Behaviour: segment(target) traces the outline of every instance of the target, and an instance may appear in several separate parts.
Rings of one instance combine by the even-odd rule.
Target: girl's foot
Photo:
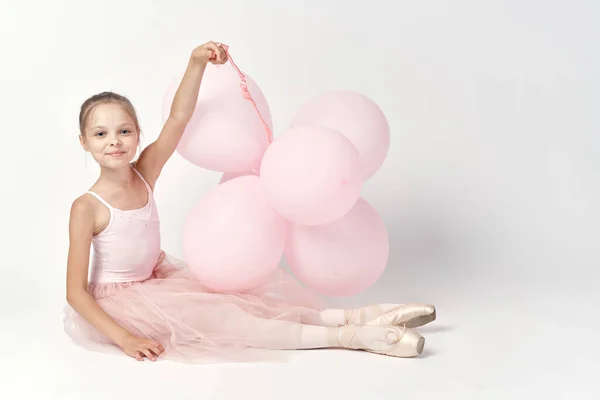
[[[425,341],[424,337],[412,330],[407,328],[395,326],[357,325],[346,325],[336,328],[328,328],[329,336],[328,341],[330,347],[338,347],[350,349],[363,350],[368,352],[402,358],[415,357],[422,353]]]
[[[433,305],[420,303],[409,303],[405,304],[381,304],[352,309],[345,310],[345,325],[367,325],[390,326],[403,326],[408,328],[412,328],[424,325],[433,321],[436,319],[436,310]]]

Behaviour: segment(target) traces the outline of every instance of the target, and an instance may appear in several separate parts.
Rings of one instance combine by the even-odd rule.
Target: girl
[[[170,110],[170,115],[157,140],[143,150],[137,161],[133,162],[139,142],[140,128],[134,107],[125,97],[109,92],[96,95],[83,102],[80,112],[80,143],[101,167],[100,177],[90,189],[72,203],[69,230],[70,241],[66,284],[65,331],[79,345],[100,350],[117,346],[127,355],[140,360],[161,358],[192,362],[262,360],[273,354],[268,350],[330,348],[346,348],[399,357],[413,357],[422,353],[425,338],[409,328],[426,324],[436,318],[435,308],[427,304],[384,304],[354,309],[324,309],[316,305],[309,293],[282,271],[268,285],[243,294],[211,292],[195,279],[182,263],[167,257],[161,250],[158,214],[153,194],[161,170],[174,151],[195,108],[202,77],[208,62],[221,65],[229,59],[222,46],[209,42],[194,49]],[[92,245],[94,250],[90,277],[88,267]]]

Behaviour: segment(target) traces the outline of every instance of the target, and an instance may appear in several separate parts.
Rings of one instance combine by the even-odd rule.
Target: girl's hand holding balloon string
[[[219,64],[223,64],[228,61],[227,51],[223,47],[223,46],[212,41],[206,43],[195,48],[192,53],[192,59],[205,65],[209,62],[216,65]]]

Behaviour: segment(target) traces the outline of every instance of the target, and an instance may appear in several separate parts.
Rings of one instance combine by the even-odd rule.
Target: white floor
[[[303,1],[89,1],[51,1],[0,1],[0,104],[2,139],[0,194],[2,262],[0,266],[0,400],[134,400],[321,400],[434,400],[600,399],[599,247],[600,231],[600,127],[597,111],[600,100],[600,1]],[[369,179],[362,194],[377,209],[390,229],[393,258],[387,275],[365,294],[347,301],[349,306],[397,302],[427,302],[437,305],[438,320],[421,330],[426,338],[425,353],[418,359],[400,359],[344,350],[297,351],[287,364],[186,365],[167,362],[140,362],[126,357],[93,353],[76,347],[63,332],[64,279],[67,255],[69,206],[97,178],[93,160],[82,151],[77,140],[77,111],[84,98],[98,91],[113,90],[131,97],[141,117],[143,147],[159,135],[163,87],[180,72],[192,47],[212,39],[228,43],[235,62],[259,84],[269,101],[276,135],[282,134],[303,102],[330,88],[359,90],[378,102],[389,120],[392,134],[389,154],[381,170]],[[157,195],[164,250],[181,248],[181,231],[193,202],[217,184],[221,174],[194,167],[177,154],[165,168]]]
[[[368,296],[386,301],[393,297],[400,301],[428,301],[437,305],[439,320],[420,330],[426,337],[425,351],[419,359],[396,359],[362,352],[339,350],[315,350],[295,352],[290,362],[282,364],[186,365],[169,362],[141,363],[129,358],[93,353],[78,348],[63,334],[61,322],[62,293],[59,281],[45,288],[31,284],[32,290],[20,290],[16,295],[10,279],[3,281],[3,296],[12,291],[12,295],[3,299],[1,311],[5,325],[0,334],[2,349],[0,356],[1,375],[0,398],[7,399],[200,399],[433,399],[448,398],[473,399],[530,399],[540,395],[545,399],[599,399],[600,391],[595,382],[598,372],[596,360],[600,354],[598,342],[598,323],[593,310],[600,300],[592,282],[544,284],[503,283],[489,279],[465,281],[461,284],[444,279],[407,281],[399,290],[384,282],[379,285],[377,294],[369,293],[353,302],[369,302]]]

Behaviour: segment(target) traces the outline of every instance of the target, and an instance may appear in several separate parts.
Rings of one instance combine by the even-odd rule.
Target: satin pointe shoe
[[[368,306],[355,309],[350,309],[345,311],[345,321],[347,325],[357,324],[358,325],[399,326],[411,328],[422,326],[435,320],[436,318],[436,310],[434,306],[430,304],[418,303],[409,303],[405,304],[390,305],[386,304]]]
[[[358,325],[345,325],[337,328],[329,328],[328,343],[330,347],[334,347],[366,351],[377,354],[403,358],[418,357],[422,352],[424,347],[425,341],[424,337],[412,330],[404,327],[392,326]]]

